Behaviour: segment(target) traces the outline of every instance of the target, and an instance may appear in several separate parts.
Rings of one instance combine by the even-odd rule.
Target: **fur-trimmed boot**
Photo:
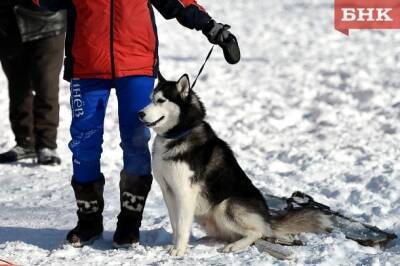
[[[147,196],[151,188],[152,180],[152,176],[139,176],[129,175],[123,171],[121,172],[120,187],[120,195],[121,211],[118,217],[117,227],[113,239],[113,246],[116,248],[129,248],[139,242],[139,229],[141,225],[141,222]]]
[[[103,193],[105,180],[103,175],[101,179],[93,183],[85,184],[81,184],[74,181],[71,182],[75,195],[78,208],[77,212],[78,220],[77,226],[69,232],[66,238],[68,243],[75,247],[80,247],[91,244],[97,239],[100,238],[103,232],[103,219],[102,214],[104,207]]]

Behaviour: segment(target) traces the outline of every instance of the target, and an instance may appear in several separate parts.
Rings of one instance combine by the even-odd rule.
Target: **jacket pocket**
[[[15,6],[14,11],[19,31],[23,42],[26,42],[48,37],[55,36],[64,33],[66,29],[66,11],[53,12],[40,10],[33,10],[20,6]]]

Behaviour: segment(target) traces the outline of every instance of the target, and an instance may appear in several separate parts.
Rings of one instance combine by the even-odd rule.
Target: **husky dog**
[[[208,123],[204,121],[206,113],[203,105],[199,98],[191,88],[188,76],[184,75],[176,82],[166,80],[159,74],[159,82],[153,92],[150,104],[138,113],[139,117],[146,125],[154,130],[157,134],[153,147],[152,163],[154,176],[161,188],[168,210],[173,231],[173,244],[168,252],[173,256],[182,256],[186,251],[193,221],[197,221],[205,230],[208,236],[230,243],[223,248],[223,252],[239,251],[246,248],[261,238],[284,238],[288,236],[305,232],[312,232],[316,233],[327,231],[331,226],[329,217],[317,210],[307,209],[300,212],[293,212],[278,218],[274,218],[270,216],[266,202],[259,190],[255,187],[239,165],[233,153],[228,144],[219,138]]]

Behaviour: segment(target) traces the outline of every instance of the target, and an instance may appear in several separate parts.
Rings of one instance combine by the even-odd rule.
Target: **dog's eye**
[[[164,103],[165,101],[165,99],[163,99],[159,98],[156,102],[160,104]]]

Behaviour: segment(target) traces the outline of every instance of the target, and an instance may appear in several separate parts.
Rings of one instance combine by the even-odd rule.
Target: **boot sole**
[[[67,241],[66,240],[66,244],[70,245],[71,246],[76,248],[80,248],[87,245],[92,245],[96,240],[101,239],[102,239],[102,234],[99,235],[92,238],[87,241],[83,242],[79,242],[71,243]]]
[[[0,164],[8,164],[20,162],[20,161],[25,160],[31,159],[33,160],[37,159],[37,157],[35,153],[31,154],[30,154],[22,156],[12,160],[0,160]]]
[[[57,160],[41,161],[39,159],[37,163],[40,165],[47,166],[56,166],[61,164],[61,160],[59,159],[55,159]]]
[[[112,246],[114,247],[112,248],[119,249],[128,249],[137,247],[139,244],[138,242],[134,243],[120,244],[119,244],[115,242],[113,242]]]

